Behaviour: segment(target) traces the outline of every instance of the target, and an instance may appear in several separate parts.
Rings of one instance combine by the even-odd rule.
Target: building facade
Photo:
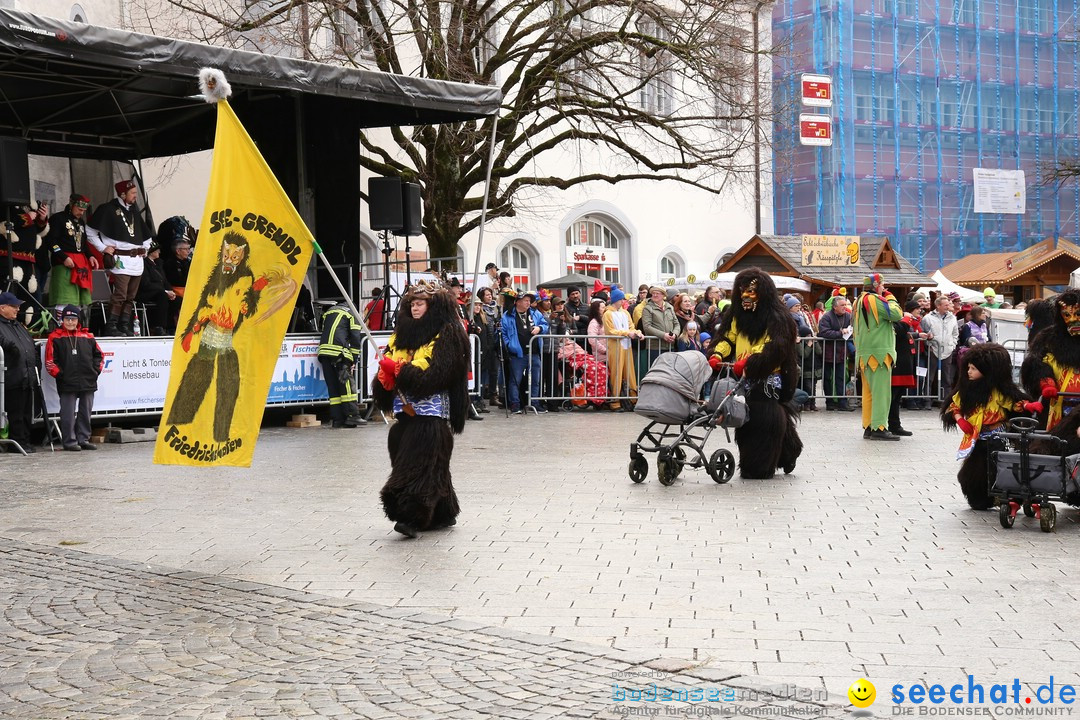
[[[491,220],[485,229],[482,247],[478,247],[479,233],[474,231],[458,244],[465,270],[471,271],[478,257],[481,269],[488,260],[511,272],[520,287],[534,286],[571,272],[581,272],[605,281],[630,285],[690,274],[707,275],[726,253],[740,245],[755,232],[755,189],[733,181],[718,195],[680,183],[636,179],[613,184],[601,181],[581,184],[562,190],[551,187],[532,188],[517,199],[515,216]],[[182,214],[197,224],[201,216],[211,153],[198,153],[176,159],[142,161],[141,165],[156,219]],[[146,31],[139,21],[155,0],[32,0],[0,0],[12,8],[66,19]],[[626,165],[626,160],[607,148],[585,145],[546,155],[543,168],[530,168],[530,173],[553,177],[570,177]],[[382,244],[376,232],[366,226],[367,210],[361,207],[360,247],[356,255],[367,267],[366,278],[381,276]],[[356,32],[343,24],[313,30],[330,53],[344,42],[363,55],[363,37],[341,37],[341,33]],[[642,89],[641,103],[670,107],[679,103],[671,88],[650,93]],[[368,137],[373,144],[393,149],[389,130],[373,130]],[[767,199],[771,181],[767,152],[762,163],[764,194]],[[263,49],[271,43],[244,37],[245,49]],[[773,230],[768,206],[762,214],[763,233]],[[768,44],[768,16],[762,16],[763,44]],[[413,238],[412,248],[425,249],[424,238]],[[747,132],[744,125],[727,128],[736,134]],[[396,250],[404,249],[404,239],[398,239]]]
[[[1018,251],[1050,237],[1080,241],[1080,192],[1076,184],[1043,183],[1044,172],[1062,159],[1079,157],[1077,112],[1080,107],[1080,1],[1069,0],[778,0],[773,7],[773,32],[778,44],[786,45],[785,59],[773,65],[773,89],[779,103],[791,106],[788,119],[775,127],[774,217],[777,234],[882,234],[893,238],[896,250],[928,272],[973,253]],[[831,76],[833,83],[833,146],[801,146],[798,135],[801,72]],[[1023,170],[1027,192],[1022,214],[976,212],[973,169]]]

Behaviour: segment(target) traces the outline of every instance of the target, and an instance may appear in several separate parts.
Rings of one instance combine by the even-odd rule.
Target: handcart
[[[1056,527],[1057,509],[1053,502],[1068,502],[1070,497],[1075,498],[1080,490],[1077,483],[1077,458],[1065,456],[1066,440],[1038,429],[1038,422],[1035,418],[1019,417],[1008,422],[1008,431],[992,433],[987,439],[989,457],[988,470],[989,494],[999,502],[999,520],[1003,528],[1011,528],[1021,508],[1026,516],[1038,518],[1042,532],[1052,532]],[[1042,452],[1032,452],[1032,445]]]
[[[706,377],[699,382],[700,368],[691,353],[705,360],[700,352],[690,351],[686,353],[667,353],[661,356],[643,379],[635,412],[652,420],[630,446],[629,476],[634,483],[642,483],[648,475],[648,462],[644,453],[657,453],[657,472],[659,483],[671,486],[685,468],[703,468],[717,484],[727,483],[734,475],[736,464],[733,452],[723,448],[714,451],[708,456],[705,446],[713,430],[722,426],[730,444],[729,428],[740,427],[746,420],[745,394],[749,386],[746,382],[723,378],[716,380],[709,402],[702,402],[698,398],[705,380],[712,374],[705,361]],[[687,355],[689,364],[680,360],[679,355]]]

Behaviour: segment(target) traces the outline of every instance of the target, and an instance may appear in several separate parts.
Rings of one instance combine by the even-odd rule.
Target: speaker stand
[[[390,244],[390,231],[384,230],[379,234],[383,244],[382,252],[384,256],[383,264],[384,276],[384,281],[381,298],[383,302],[383,330],[389,331],[393,329],[395,315],[394,311],[400,301],[401,296],[396,290],[391,282],[390,258],[394,251]],[[396,297],[398,302],[392,302]]]

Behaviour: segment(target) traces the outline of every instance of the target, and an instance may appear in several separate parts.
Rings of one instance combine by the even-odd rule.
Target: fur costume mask
[[[1059,314],[1062,329],[1070,336],[1075,337],[1080,336],[1080,293],[1073,291],[1062,293],[1056,300],[1055,304]]]
[[[792,325],[787,311],[771,277],[757,268],[750,268],[740,272],[736,277],[733,286],[733,298],[737,300],[730,306],[739,331],[755,341],[769,330],[770,322],[776,322],[778,318],[786,322],[780,326]]]
[[[394,330],[396,336],[395,346],[402,349],[415,350],[428,344],[449,323],[458,323],[457,303],[453,293],[436,283],[421,280],[414,284],[404,295],[398,307]],[[427,300],[428,308],[424,315],[418,319],[412,318],[411,307],[413,300]]]

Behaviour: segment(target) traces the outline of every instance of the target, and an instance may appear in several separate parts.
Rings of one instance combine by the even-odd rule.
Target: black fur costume
[[[1025,320],[1028,325],[1028,343],[1030,344],[1039,331],[1052,325],[1057,314],[1054,298],[1048,299],[1034,299],[1028,302],[1025,309]]]
[[[449,291],[432,292],[428,298],[428,309],[421,319],[413,320],[410,308],[412,298],[424,296],[409,291],[400,303],[396,319],[393,347],[404,350],[416,350],[428,344],[437,335],[428,369],[424,370],[410,364],[402,366],[397,376],[395,390],[387,391],[377,379],[372,385],[373,398],[381,409],[390,410],[398,390],[413,398],[421,398],[448,392],[450,422],[438,417],[398,413],[388,435],[388,448],[391,464],[391,473],[380,494],[386,516],[394,522],[408,527],[398,531],[422,530],[453,525],[460,509],[451,481],[450,462],[454,444],[453,433],[461,433],[466,419],[467,403],[468,336],[458,318],[456,300]]]
[[[1067,324],[1061,313],[1062,308],[1075,307],[1080,305],[1080,290],[1070,289],[1054,298],[1053,324],[1039,331],[1030,339],[1026,356],[1021,369],[1021,380],[1024,390],[1037,400],[1040,396],[1043,381],[1051,380],[1057,388],[1061,390],[1062,378],[1057,376],[1053,368],[1046,360],[1046,355],[1051,354],[1059,365],[1076,371],[1080,370],[1080,336],[1070,334]],[[1044,410],[1040,415],[1040,425],[1045,428],[1047,424],[1051,401],[1043,399]]]
[[[744,376],[754,383],[747,397],[750,420],[734,432],[739,452],[740,476],[747,479],[766,479],[774,477],[777,467],[789,474],[794,468],[803,446],[795,427],[799,412],[792,401],[799,378],[796,354],[796,327],[770,277],[758,268],[750,268],[739,273],[734,280],[731,305],[724,312],[715,338],[710,348],[710,354],[718,354],[725,361],[737,362],[738,345],[753,344],[767,335],[768,341],[760,351],[749,356],[743,369]],[[743,308],[743,293],[756,280],[757,307]],[[779,391],[766,387],[764,381],[777,370],[781,381]]]
[[[1012,407],[1005,415],[1007,420],[1020,414],[1018,409],[1027,398],[1012,379],[1012,366],[1009,352],[1002,346],[996,343],[982,343],[969,348],[961,357],[954,395],[959,401],[944,402],[941,412],[942,424],[947,431],[958,428],[954,415],[955,411],[965,418],[988,404],[993,390],[997,390]],[[989,494],[989,460],[985,440],[976,440],[974,447],[969,455],[964,459],[957,476],[962,492],[972,508],[982,510],[991,508],[993,504]],[[972,364],[984,375],[978,381],[968,380],[968,368]]]

